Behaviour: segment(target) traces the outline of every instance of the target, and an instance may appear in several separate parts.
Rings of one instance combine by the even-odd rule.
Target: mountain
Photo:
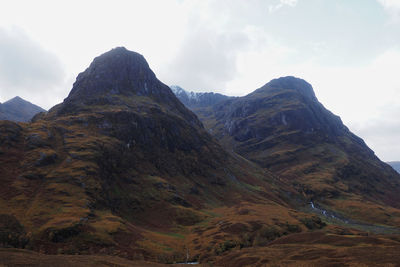
[[[271,171],[295,188],[302,195],[314,203],[313,207],[318,206],[320,210],[328,210],[337,217],[344,217],[368,223],[376,222],[399,226],[400,221],[397,215],[400,207],[400,175],[386,164],[379,160],[363,140],[352,133],[342,122],[340,118],[329,111],[318,100],[311,85],[304,80],[293,77],[283,77],[271,81],[247,96],[227,100],[214,105],[208,117],[200,116],[210,132],[228,149],[232,150],[262,167]]]
[[[185,261],[189,249],[191,259],[207,259],[217,256],[216,251],[227,241],[237,240],[246,232],[251,232],[252,240],[264,225],[276,224],[276,233],[298,232],[307,227],[300,221],[307,218],[312,221],[312,215],[290,210],[286,195],[293,191],[269,172],[233,153],[228,153],[205,129],[197,117],[178,100],[169,88],[158,80],[142,55],[119,47],[95,58],[88,68],[78,76],[68,97],[47,112],[38,114],[27,125],[4,121],[0,121],[0,211],[1,243],[16,247],[23,247],[51,254],[99,253],[164,262]],[[243,212],[240,222],[231,219]],[[254,216],[242,216],[250,212],[254,209]],[[269,219],[262,219],[268,211]],[[315,219],[315,224],[320,225],[320,220]],[[290,223],[293,227],[287,232]]]
[[[20,122],[28,122],[35,114],[46,111],[44,109],[25,100],[17,96],[7,101],[2,104],[0,102],[0,120],[8,120]]]
[[[156,78],[143,56],[119,46],[95,58],[88,68],[78,76],[68,97],[45,113],[38,113],[30,123],[0,122],[0,246],[0,264],[13,265],[30,264],[69,265],[77,262],[81,265],[161,266],[147,261],[166,263],[197,261],[216,266],[262,266],[266,264],[314,263],[319,266],[334,262],[340,265],[351,263],[376,264],[398,263],[399,234],[399,211],[396,207],[397,182],[392,180],[387,190],[369,176],[374,170],[375,178],[386,182],[394,171],[374,157],[372,152],[333,115],[319,104],[307,83],[281,81],[271,88],[271,84],[247,97],[227,99],[210,106],[210,125],[216,124],[213,138],[198,118],[177,99],[170,88]],[[253,156],[238,148],[247,143],[257,149],[252,139],[260,137],[259,126],[269,127],[268,114],[284,112],[285,119],[270,120],[277,133],[270,133],[275,150],[290,149],[290,153],[282,153],[281,158],[268,156],[275,151],[255,151]],[[342,176],[331,180],[329,175],[337,166]],[[249,129],[250,134],[243,136],[240,122]],[[302,171],[311,161],[316,171]],[[292,153],[298,155],[297,159],[284,162]],[[342,207],[352,208],[352,212],[339,213]],[[308,124],[317,127],[309,135]],[[271,161],[269,165],[262,164],[263,157]],[[340,194],[329,195],[332,187]],[[377,186],[364,192],[366,185]],[[247,109],[240,108],[248,100]],[[263,110],[273,105],[273,111]],[[307,181],[311,187],[306,192]],[[223,142],[226,149],[215,138]]]
[[[398,161],[393,161],[391,162],[387,162],[387,164],[388,164],[394,169],[398,172],[400,173],[400,162]]]

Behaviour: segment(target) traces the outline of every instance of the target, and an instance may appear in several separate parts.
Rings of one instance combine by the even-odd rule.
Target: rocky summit
[[[87,110],[93,111],[97,107],[136,107],[142,101],[148,100],[163,106],[177,115],[185,117],[185,119],[199,125],[196,116],[186,110],[183,105],[179,102],[169,88],[158,80],[146,61],[143,56],[137,53],[130,51],[123,47],[118,47],[94,59],[88,68],[83,72],[79,74],[68,96],[61,105],[56,106],[52,111],[58,115],[69,114],[75,114],[80,111]]]
[[[144,58],[140,54],[118,47],[95,58],[88,68],[78,76],[68,97],[47,112],[37,114],[30,123],[0,122],[0,247],[0,265],[34,264],[92,266],[96,265],[153,266],[176,263],[197,262],[217,266],[307,265],[353,264],[386,264],[399,262],[399,175],[391,168],[380,161],[361,139],[350,132],[337,117],[323,107],[318,101],[311,86],[305,81],[292,77],[276,79],[245,97],[224,99],[199,106],[204,124],[176,98],[170,88],[157,79]]]

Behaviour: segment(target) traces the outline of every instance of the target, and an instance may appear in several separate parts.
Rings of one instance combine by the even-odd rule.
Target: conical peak
[[[83,72],[79,74],[69,95],[66,101],[78,100],[80,101],[88,98],[92,98],[97,96],[112,95],[133,95],[131,94],[145,95],[153,93],[148,90],[149,86],[157,80],[155,74],[153,73],[144,57],[138,53],[130,51],[123,47],[117,47],[95,58],[88,68]]]
[[[61,116],[75,114],[80,114],[84,112],[100,112],[106,110],[122,110],[136,112],[139,110],[154,110],[153,108],[162,106],[162,110],[174,113],[197,127],[202,126],[193,113],[186,109],[181,102],[177,99],[168,86],[159,81],[142,55],[128,50],[123,47],[117,47],[95,58],[88,68],[83,72],[79,74],[70,93],[63,103],[54,107],[49,113],[49,119],[53,116]]]
[[[140,54],[132,51],[127,50],[125,47],[117,47],[95,58],[87,70],[91,72],[97,72],[97,74],[101,74],[101,71],[107,70],[108,71],[112,70],[112,69],[121,71],[124,68],[130,68],[134,70],[139,71],[140,69],[145,70],[150,70],[149,66],[147,62],[144,57]]]

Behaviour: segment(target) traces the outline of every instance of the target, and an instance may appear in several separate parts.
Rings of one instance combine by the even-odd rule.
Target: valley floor
[[[118,257],[97,255],[48,255],[21,249],[0,249],[0,267],[29,266],[49,267],[47,266],[68,267],[72,266],[77,267],[103,267],[107,266],[130,267],[150,267],[173,266],[183,266],[179,264],[161,264],[143,261],[132,261]],[[203,265],[195,265],[199,267]]]
[[[189,266],[225,266],[229,267],[256,266],[368,266],[399,266],[400,260],[400,235],[378,235],[370,236],[347,234],[331,234],[321,231],[303,233],[293,234],[279,238],[265,246],[253,247],[232,250],[217,257],[213,263],[198,264]],[[105,266],[128,266],[139,267],[184,266],[180,264],[163,264],[141,261],[134,261],[112,256],[90,255],[46,255],[31,251],[19,249],[4,249],[0,250],[0,266],[72,266],[79,267],[94,266],[98,267]]]

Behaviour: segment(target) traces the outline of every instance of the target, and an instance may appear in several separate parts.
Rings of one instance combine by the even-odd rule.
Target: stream
[[[395,227],[388,226],[382,225],[377,225],[365,223],[357,221],[341,216],[334,212],[323,209],[322,207],[311,201],[309,204],[311,208],[314,213],[320,214],[327,219],[330,223],[341,225],[339,224],[343,224],[349,227],[368,232],[371,232],[377,234],[387,234],[400,233],[400,229]]]
[[[349,222],[348,220],[342,219],[340,218],[332,212],[326,211],[328,210],[323,209],[320,207],[316,207],[316,206],[311,200],[310,204],[311,208],[316,212],[319,213],[325,217],[339,220],[343,222],[344,223],[348,224]]]

